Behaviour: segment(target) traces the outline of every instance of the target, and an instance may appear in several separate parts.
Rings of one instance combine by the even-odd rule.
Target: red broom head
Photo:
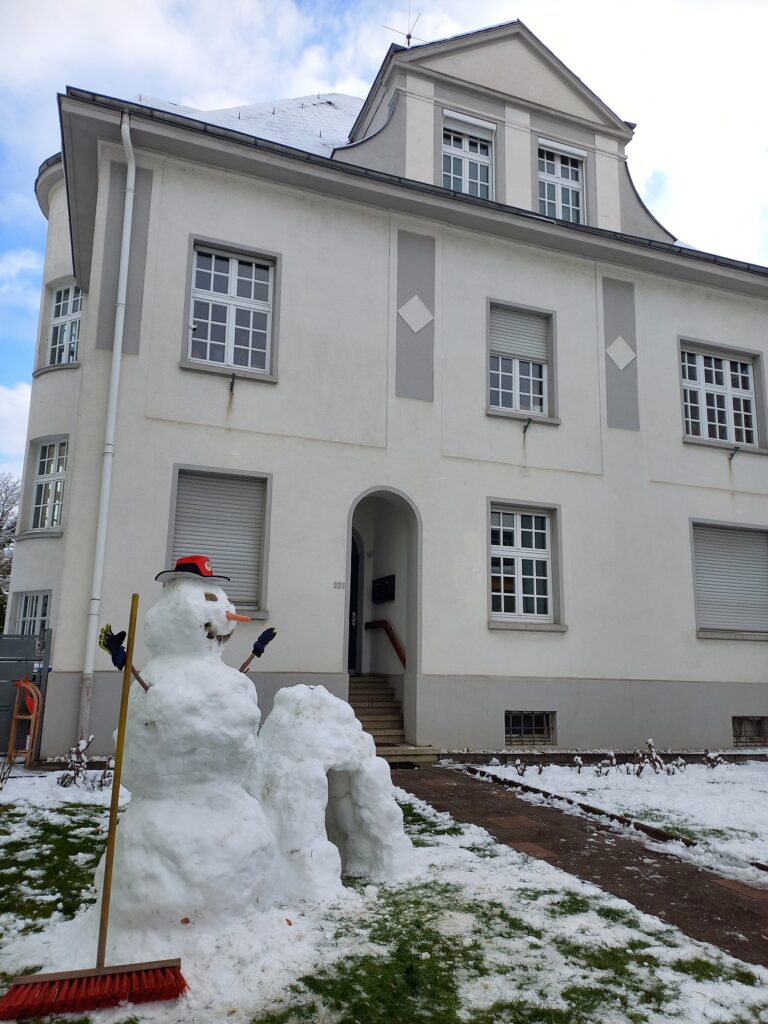
[[[182,995],[188,987],[178,965],[148,966],[137,964],[119,972],[106,973],[90,972],[69,978],[49,978],[33,975],[15,980],[0,1002],[0,1020],[22,1019],[58,1013],[69,1013],[113,1007],[123,1003],[137,1003],[175,999]]]

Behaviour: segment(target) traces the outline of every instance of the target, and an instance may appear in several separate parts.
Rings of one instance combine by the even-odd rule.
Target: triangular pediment
[[[427,44],[398,52],[396,58],[398,63],[430,71],[473,86],[483,88],[536,107],[555,111],[602,126],[613,133],[619,132],[628,137],[632,134],[625,124],[519,21],[492,29],[471,33],[440,42]]]

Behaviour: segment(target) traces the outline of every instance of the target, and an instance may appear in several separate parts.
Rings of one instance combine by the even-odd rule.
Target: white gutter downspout
[[[120,255],[112,358],[107,407],[98,516],[83,669],[80,683],[79,738],[84,739],[89,736],[95,658],[99,623],[105,551],[106,547],[112,468],[121,364],[134,197],[136,164],[130,137],[130,121],[128,113],[122,113],[121,135],[127,162],[127,168],[121,248]]]

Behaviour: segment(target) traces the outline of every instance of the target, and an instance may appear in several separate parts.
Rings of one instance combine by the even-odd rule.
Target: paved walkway
[[[477,824],[510,847],[539,858],[596,885],[676,927],[694,938],[712,943],[742,960],[768,967],[768,889],[757,889],[696,867],[667,854],[652,852],[635,839],[627,838],[592,819],[573,816],[550,807],[528,803],[500,785],[439,767],[425,767],[413,770],[396,769],[391,772],[394,783],[461,822]]]

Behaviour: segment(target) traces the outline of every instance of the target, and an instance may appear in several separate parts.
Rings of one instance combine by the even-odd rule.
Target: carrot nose
[[[245,615],[241,615],[230,611],[226,611],[225,614],[227,619],[231,621],[240,622],[246,622],[251,621],[251,617]]]

